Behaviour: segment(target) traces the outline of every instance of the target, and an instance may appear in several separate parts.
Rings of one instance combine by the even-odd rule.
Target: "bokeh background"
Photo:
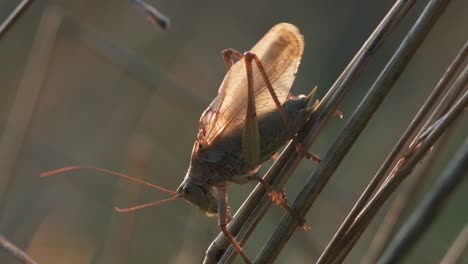
[[[0,178],[0,231],[41,263],[201,263],[206,248],[219,232],[216,218],[208,218],[196,208],[182,201],[174,202],[128,214],[119,214],[113,211],[113,205],[125,206],[165,198],[166,194],[96,172],[78,171],[43,179],[38,176],[40,172],[74,164],[87,164],[128,173],[174,190],[185,175],[193,142],[197,133],[199,116],[215,95],[226,71],[220,50],[227,48],[246,51],[274,24],[284,21],[296,24],[304,35],[306,44],[303,60],[292,90],[293,94],[307,93],[317,84],[321,98],[392,5],[392,0],[314,1],[150,1],[172,20],[169,31],[156,30],[130,1],[64,1],[35,1],[0,43],[0,130],[2,134]],[[381,107],[375,115],[307,216],[311,232],[296,232],[278,259],[278,263],[310,263],[318,257],[380,164],[467,38],[468,1],[454,0],[434,27]],[[452,197],[431,230],[411,253],[405,263],[437,263],[468,218],[468,185],[466,181]],[[346,120],[332,119],[311,151],[323,155],[427,1],[419,1],[384,45],[340,108]],[[254,258],[284,213],[281,208],[272,207],[244,248]],[[457,132],[452,135],[421,190],[427,189],[467,134],[468,128],[466,114]],[[316,165],[305,160],[285,187],[291,202]],[[347,263],[359,263],[379,222],[375,221],[348,257]],[[229,186],[229,205],[236,210],[255,185]],[[3,21],[19,1],[1,0],[0,15]],[[0,263],[16,263],[9,255],[0,251]],[[61,11],[50,11],[51,6],[59,6]],[[57,24],[61,13],[65,22]]]

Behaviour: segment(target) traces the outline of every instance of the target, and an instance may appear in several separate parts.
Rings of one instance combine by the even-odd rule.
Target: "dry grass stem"
[[[414,202],[420,191],[423,182],[434,168],[435,162],[440,158],[443,151],[452,137],[455,131],[460,128],[459,126],[461,122],[458,120],[454,125],[449,128],[433,148],[431,152],[417,171],[408,177],[404,182],[391,205],[386,213],[384,218],[380,224],[378,229],[369,245],[369,249],[363,257],[361,263],[371,264],[376,262],[383,252],[410,212],[414,207]]]
[[[456,153],[454,158],[434,184],[432,188],[417,208],[412,214],[407,222],[403,225],[378,262],[380,264],[400,263],[418,240],[430,226],[438,215],[450,196],[454,191],[463,181],[466,178],[468,170],[468,138]]]
[[[0,234],[0,244],[2,249],[6,252],[7,252],[13,256],[19,261],[25,264],[36,264],[36,262],[27,254],[5,238],[4,236]]]
[[[17,20],[30,5],[33,1],[31,0],[22,0],[17,6],[10,14],[0,26],[0,39],[5,35],[8,30],[12,27]]]
[[[441,97],[442,93],[461,65],[466,58],[468,51],[468,42],[466,42],[434,89],[409,126],[391,152],[382,166],[376,174],[344,222],[336,236],[341,237],[349,227],[377,187],[390,167],[394,162],[401,151],[423,119],[429,112],[430,108],[433,107],[437,99]],[[398,196],[392,204],[383,221],[370,244],[370,248],[362,260],[363,263],[374,263],[383,251],[385,247],[393,235],[395,230],[401,221],[400,217],[406,210],[410,202],[417,192],[416,189],[433,163],[431,162],[425,162],[425,168],[409,178],[405,183],[405,187],[400,191]],[[460,85],[454,85],[435,108],[434,113],[437,113],[439,119],[445,112],[438,111],[442,106],[447,105],[447,95],[458,92],[464,87]],[[435,116],[433,113],[420,130],[422,131],[435,121]],[[437,148],[428,159],[435,159],[440,148]],[[443,141],[448,140],[445,135]],[[439,145],[445,145],[441,141]],[[456,88],[455,92],[453,88]]]
[[[414,146],[409,148],[394,168],[383,185],[362,211],[347,232],[342,241],[344,246],[340,249],[339,253],[331,258],[333,262],[338,258],[338,263],[341,263],[373,219],[379,210],[396,189],[413,170],[427,153],[443,133],[456,121],[468,104],[468,92],[465,93],[450,110],[448,113],[438,120],[427,130],[423,133],[423,137],[418,138],[418,143]]]
[[[372,195],[377,189],[380,183],[384,178],[390,168],[397,159],[403,148],[410,140],[416,129],[423,121],[429,112],[430,108],[433,108],[436,102],[442,95],[453,76],[457,71],[467,55],[468,49],[468,43],[466,43],[453,62],[433,90],[409,125],[380,168],[374,176],[358,200],[329,244],[324,252],[324,255],[328,254],[328,251],[338,249],[342,244],[338,241],[341,241],[346,232],[369,200]],[[443,99],[439,105],[444,101]]]

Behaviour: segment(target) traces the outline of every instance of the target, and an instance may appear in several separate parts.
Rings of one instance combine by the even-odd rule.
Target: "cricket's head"
[[[189,169],[183,181],[177,189],[177,194],[191,204],[196,206],[210,217],[217,215],[218,211],[217,198],[215,190],[208,180],[210,178],[211,172],[203,161],[199,155],[200,145],[196,141],[193,148]]]
[[[182,183],[177,190],[177,193],[188,202],[196,206],[201,210],[206,213],[207,216],[214,216],[218,214],[217,205],[217,201],[216,196],[212,187],[197,183],[193,181],[190,177],[186,177]]]

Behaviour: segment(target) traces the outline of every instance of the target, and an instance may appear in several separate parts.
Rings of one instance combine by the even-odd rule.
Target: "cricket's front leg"
[[[240,255],[245,263],[249,263],[250,264],[251,262],[235,238],[229,231],[227,228],[228,219],[227,202],[227,191],[225,186],[222,186],[217,188],[218,204],[218,220],[219,226],[225,236],[230,242],[239,255]]]
[[[250,87],[253,83],[253,79],[251,83],[250,82],[252,78],[252,61],[254,61],[273,100],[280,115],[281,119],[287,130],[289,135],[293,142],[295,146],[297,152],[302,155],[308,159],[318,163],[321,159],[319,157],[308,152],[304,149],[301,143],[299,143],[292,125],[289,121],[285,112],[282,106],[277,97],[273,87],[269,79],[262,63],[255,53],[247,52],[244,54],[247,70],[248,84],[248,88],[252,90],[252,95],[249,89],[248,97],[248,101],[253,100],[253,104],[255,107],[255,100],[253,91],[253,87]],[[252,109],[255,111],[255,108]]]

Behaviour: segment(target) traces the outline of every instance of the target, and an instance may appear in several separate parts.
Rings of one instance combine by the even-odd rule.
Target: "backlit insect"
[[[302,35],[293,24],[281,23],[275,26],[248,52],[242,54],[232,49],[223,51],[223,56],[228,67],[228,71],[219,89],[218,94],[201,116],[197,138],[193,147],[189,169],[183,181],[176,191],[171,191],[126,175],[88,166],[72,166],[44,173],[40,176],[47,176],[61,172],[77,169],[91,169],[106,172],[162,190],[173,195],[167,199],[123,209],[115,208],[120,212],[127,212],[182,198],[196,206],[210,216],[218,215],[220,228],[246,263],[251,263],[227,227],[230,217],[227,204],[227,184],[232,183],[241,184],[256,180],[263,184],[268,191],[271,198],[291,213],[289,208],[281,195],[265,183],[257,174],[261,164],[270,158],[291,139],[295,143],[297,152],[314,161],[320,161],[317,157],[304,151],[296,139],[296,134],[306,122],[318,105],[318,101],[311,102],[316,89],[307,96],[292,96],[289,92],[294,80],[302,56],[304,44]],[[304,228],[307,228],[302,219],[298,219]],[[235,64],[233,58],[239,59]]]

